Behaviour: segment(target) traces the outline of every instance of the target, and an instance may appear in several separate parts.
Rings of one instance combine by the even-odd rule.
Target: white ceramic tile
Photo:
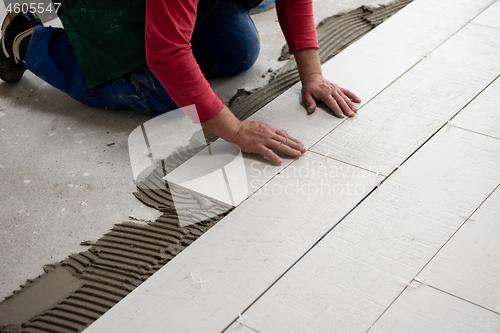
[[[500,1],[496,1],[495,3],[488,8],[471,22],[472,23],[484,25],[497,28],[500,28]]]
[[[322,67],[324,77],[356,94],[362,101],[360,105],[364,105],[384,89],[418,62],[422,58],[419,56],[393,52],[378,44],[377,40],[367,39],[354,44],[327,63]]]
[[[486,7],[492,0],[486,0],[472,3],[468,1],[432,1],[423,0],[412,2],[389,19],[349,47],[323,66],[324,75],[332,81],[350,90],[359,96],[365,103],[377,94],[393,81],[453,35]]]
[[[401,332],[416,333],[440,332],[441,333],[500,332],[500,315],[425,285],[415,288],[407,288],[368,332],[371,333],[397,333]]]
[[[500,192],[500,188],[498,188],[481,206],[426,267],[419,275],[420,280],[425,279],[425,283],[491,310],[500,312]]]
[[[318,107],[315,113],[309,116],[301,102],[301,84],[298,83],[251,116],[247,121],[262,121],[277,128],[285,130],[292,136],[302,142],[307,149],[346,119],[336,118],[331,111],[327,111],[326,107]]]
[[[500,30],[476,25],[468,25],[400,78],[359,111],[357,116],[342,123],[310,150],[322,154],[330,151],[330,156],[342,161],[388,175],[409,156],[438,129],[478,94],[500,74],[500,56],[497,45],[500,45]],[[491,114],[490,118],[498,117],[493,110],[485,115]],[[495,126],[491,121],[489,124],[494,130]]]
[[[433,1],[435,0],[418,0],[411,3],[360,40],[369,39],[376,41],[381,47],[389,51],[397,53],[405,53],[424,57],[464,26],[471,20],[491,4],[494,0],[481,0],[477,1],[457,0]]]
[[[287,156],[282,156],[283,161],[282,165],[277,165],[255,154],[240,154],[227,146],[228,149],[220,149],[212,148],[213,152],[206,148],[167,176],[168,181],[232,206],[238,205],[292,162],[294,159]],[[336,117],[321,107],[312,115],[308,115],[301,103],[300,91],[301,85],[297,84],[250,117],[248,121],[262,121],[268,124],[287,131],[291,136],[300,140],[307,149],[320,139],[344,120]],[[228,172],[226,164],[233,164],[233,180],[225,179],[220,167],[224,166],[224,173]],[[244,165],[244,171],[235,170],[234,165],[240,166]],[[218,140],[216,146],[224,147],[224,140]],[[236,191],[229,191],[231,186],[236,186]]]
[[[186,249],[87,329],[86,333],[103,331],[136,332],[147,326],[149,332],[216,332],[222,330],[238,317],[237,313],[242,311],[261,294],[329,230],[370,192],[382,178],[372,173],[311,153],[307,153],[288,167]],[[201,285],[193,281],[191,274],[198,280],[209,281]]]
[[[311,148],[311,150],[320,154],[329,153],[333,158],[377,172],[387,176],[397,167],[443,124],[434,117],[425,117],[414,114],[408,109],[395,107],[389,103],[383,103],[373,102],[366,106],[355,119],[348,120]]]
[[[482,202],[500,184],[500,140],[452,127],[443,130],[434,137],[341,222],[254,304],[244,313],[248,325],[260,332],[327,332],[335,328],[335,332],[365,332],[417,274],[459,227],[463,222]]]
[[[454,118],[450,123],[455,126],[491,136],[500,139],[500,106],[498,102],[498,98],[500,95],[500,78],[493,82],[493,83]]]

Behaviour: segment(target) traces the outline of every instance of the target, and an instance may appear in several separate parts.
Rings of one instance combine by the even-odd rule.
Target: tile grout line
[[[494,190],[490,192],[490,193],[465,220],[440,248],[436,252],[426,264],[422,267],[411,281],[413,281],[425,268],[434,258],[441,250],[453,237],[473,215],[484,203],[497,189],[500,189],[500,183]],[[406,290],[410,286],[405,286],[403,289],[381,314],[373,323],[370,328],[365,332],[368,333],[371,329],[383,316]],[[455,295],[445,292],[446,293],[452,296],[462,299]],[[443,291],[430,285],[428,286],[441,291]],[[464,299],[463,300],[473,304],[477,305]],[[486,309],[490,311],[492,310]]]
[[[367,171],[372,173],[377,174],[377,172],[366,168],[364,167],[353,164],[339,159],[337,159],[327,154],[329,156],[327,156],[315,151],[308,151],[309,153],[317,155],[317,156],[327,158],[340,163],[357,168],[358,169]],[[381,174],[379,174],[385,177],[388,177]]]
[[[356,204],[343,216],[339,219],[337,223],[328,230],[311,246],[292,264],[273,282],[253,301],[240,313],[243,314],[251,307],[265,294],[277,283],[297,264],[317,245],[334,229],[351,213],[363,202],[380,186],[376,186],[369,192]],[[236,322],[238,318],[236,318],[228,324],[221,332],[222,333],[229,329],[232,324]]]
[[[485,136],[497,139],[497,138],[478,132],[464,128],[450,124],[448,123],[451,121],[473,102],[487,89],[498,80],[500,80],[500,75],[496,75],[498,76],[495,78],[489,83],[479,92],[468,102],[458,111],[449,119],[445,125],[449,125],[465,130]]]
[[[479,132],[465,128],[451,124],[448,125],[451,126],[461,130],[468,131],[468,132],[476,134],[493,139],[500,140],[500,138],[499,138],[489,135]]]
[[[422,268],[416,275],[417,277],[427,266],[439,253],[448,243],[462,228],[471,218],[484,203],[492,196],[494,192],[500,189],[500,185],[499,183],[488,195],[477,207],[465,220],[440,248],[438,250],[432,257]]]
[[[423,284],[429,287],[441,292],[468,303],[481,308],[495,314],[499,314],[500,316],[500,310],[495,311],[485,307],[479,304],[477,304],[464,298],[458,296],[443,290],[428,284],[422,283]]]
[[[481,94],[488,88],[496,81],[500,79],[500,74],[489,83],[479,92],[467,103],[457,112],[448,120],[450,121],[454,118],[464,109],[468,106],[475,100],[477,99],[480,94]],[[479,134],[481,134],[480,132]]]

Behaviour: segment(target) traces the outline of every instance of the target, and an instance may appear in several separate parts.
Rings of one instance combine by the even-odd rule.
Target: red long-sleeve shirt
[[[146,53],[148,65],[175,103],[180,107],[195,104],[198,116],[189,114],[193,121],[205,122],[216,116],[222,109],[223,103],[214,93],[201,71],[193,55],[190,42],[195,24],[198,0],[151,0],[147,2],[146,15]],[[317,39],[312,7],[312,0],[275,0],[276,8],[280,24],[290,49],[290,53],[304,49],[318,48]]]

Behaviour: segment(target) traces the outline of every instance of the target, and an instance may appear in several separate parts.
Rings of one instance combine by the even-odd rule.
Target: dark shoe
[[[2,36],[1,41],[2,49],[0,53],[0,78],[5,81],[10,82],[16,82],[20,80],[25,70],[25,61],[33,30],[38,25],[43,24],[35,13],[29,11],[25,13],[21,12],[17,13],[11,11],[6,17],[2,25]]]

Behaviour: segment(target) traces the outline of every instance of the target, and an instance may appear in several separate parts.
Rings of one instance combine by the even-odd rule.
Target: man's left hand
[[[302,99],[306,105],[307,111],[310,114],[316,110],[316,101],[322,101],[333,111],[336,116],[341,118],[345,115],[350,117],[355,115],[355,113],[358,109],[352,102],[358,103],[361,102],[360,98],[350,91],[341,87],[336,84],[325,79],[322,74],[311,74],[302,79]]]

